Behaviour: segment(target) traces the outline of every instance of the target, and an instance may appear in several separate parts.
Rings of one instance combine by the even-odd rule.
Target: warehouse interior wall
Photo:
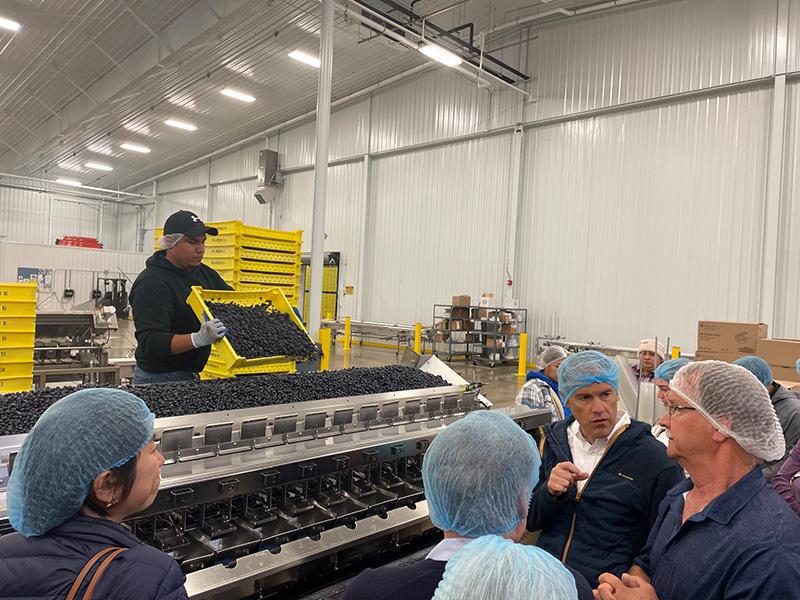
[[[800,337],[800,321],[793,302],[800,292],[800,243],[790,232],[800,218],[797,129],[800,112],[800,0],[670,0],[567,19],[545,26],[521,28],[502,38],[501,58],[522,65],[531,76],[528,98],[509,90],[486,90],[444,68],[435,67],[334,110],[332,121],[325,250],[343,252],[341,284],[354,286],[354,295],[340,297],[343,314],[370,321],[430,324],[433,302],[447,303],[454,293],[513,295],[529,312],[530,336],[551,335],[577,340],[633,347],[642,336],[658,336],[693,352],[697,319],[766,320],[774,337]],[[118,249],[150,251],[154,231],[172,211],[185,208],[212,220],[241,219],[254,225],[306,230],[304,250],[310,250],[314,135],[314,120],[270,132],[270,136],[130,191],[156,195],[156,207],[113,207],[126,218],[118,228],[102,227]],[[22,199],[13,191],[0,188],[0,216],[8,225],[7,238],[47,244],[49,202]],[[260,205],[253,198],[259,148],[278,149],[284,181],[272,204]],[[57,206],[64,223],[91,231],[107,221],[89,207]]]

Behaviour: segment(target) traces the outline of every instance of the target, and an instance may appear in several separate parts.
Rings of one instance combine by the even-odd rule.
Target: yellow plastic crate
[[[30,391],[32,387],[32,377],[0,377],[0,394],[19,392]]]
[[[237,280],[248,283],[261,283],[276,286],[291,286],[289,287],[299,286],[299,273],[296,275],[284,275],[269,273],[261,273],[245,271],[237,271]]]
[[[4,363],[33,362],[33,351],[34,347],[32,343],[30,346],[20,347],[0,347],[0,363]]]
[[[206,245],[205,258],[222,259],[251,260],[294,265],[300,265],[300,256],[299,252],[273,252],[250,248],[245,248],[234,245]]]
[[[0,283],[0,301],[6,301],[35,303],[37,300],[37,283]]]
[[[299,264],[285,263],[274,263],[248,260],[231,258],[218,258],[206,256],[202,262],[208,266],[218,271],[249,271],[263,273],[271,273],[289,275],[299,277],[300,268]]]
[[[0,329],[0,346],[4,347],[8,346],[15,347],[26,347],[34,345],[35,338],[34,331],[24,332],[8,332]]]
[[[35,331],[35,312],[34,315],[29,317],[4,317],[0,316],[0,332],[17,333],[28,333],[33,334]]]
[[[231,234],[266,239],[270,239],[291,242],[298,242],[302,241],[302,230],[292,231],[286,231],[276,230],[247,225],[240,221],[224,221],[220,222],[207,222],[206,225],[217,228],[220,236],[226,236]]]
[[[25,362],[13,363],[0,363],[0,378],[16,378],[27,377],[28,379],[32,378],[33,370],[33,362]]]
[[[0,300],[0,319],[7,317],[22,317],[35,318],[36,310],[36,302]]]
[[[296,242],[277,239],[257,237],[233,234],[220,235],[216,236],[209,236],[206,241],[206,247],[207,249],[219,246],[232,246],[266,251],[281,252],[292,254],[300,254],[302,245],[300,241]]]
[[[203,371],[200,373],[201,379],[217,379],[234,377],[244,375],[273,374],[293,373],[296,372],[296,363],[291,361],[257,366],[248,366],[229,369],[225,367],[224,363],[214,360],[210,357]]]
[[[194,285],[186,302],[191,306],[198,319],[202,322],[205,317],[212,320],[213,316],[205,302],[222,303],[235,303],[246,306],[251,306],[268,302],[276,310],[286,314],[307,336],[307,332],[302,323],[297,317],[286,297],[280,289],[268,288],[263,290],[241,291],[228,291],[206,290]],[[257,367],[291,362],[290,357],[282,356],[261,357],[250,359],[239,356],[235,351],[227,338],[223,338],[212,345],[212,361],[222,364],[226,370]]]

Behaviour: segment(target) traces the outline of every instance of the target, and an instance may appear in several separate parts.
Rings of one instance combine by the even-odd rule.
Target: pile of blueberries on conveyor
[[[143,399],[158,418],[292,403],[296,402],[446,386],[451,385],[440,377],[409,367],[395,365],[370,368],[352,368],[335,371],[313,372],[279,375],[253,376],[195,382],[169,383],[125,388]],[[0,395],[0,436],[27,433],[42,413],[52,404],[64,396],[86,386],[48,388],[36,391]]]
[[[251,306],[245,306],[233,303],[214,303],[210,302],[206,304],[214,317],[219,319],[225,324],[229,331],[226,337],[238,355],[248,359],[275,356],[287,356],[300,360],[314,359],[319,355],[319,351],[306,333],[295,324],[287,314],[274,310],[269,302]]]

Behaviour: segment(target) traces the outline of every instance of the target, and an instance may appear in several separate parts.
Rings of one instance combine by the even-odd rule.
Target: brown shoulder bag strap
[[[84,592],[83,600],[92,600],[93,593],[95,588],[101,579],[104,572],[112,561],[118,556],[126,550],[126,548],[117,548],[105,558],[98,568],[89,584],[85,593]]]
[[[113,553],[109,561],[108,557],[101,565],[97,572],[92,579],[90,583],[91,592],[93,593],[93,589],[99,579],[99,577],[111,561],[122,552],[126,548],[107,547],[96,554],[87,562],[79,574],[71,587],[65,600],[75,600],[78,592],[86,577],[97,562],[112,553]],[[91,595],[84,595],[84,600],[89,600]],[[89,594],[90,590],[87,588],[87,594]]]

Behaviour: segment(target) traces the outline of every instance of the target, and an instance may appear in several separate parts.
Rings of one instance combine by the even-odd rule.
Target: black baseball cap
[[[192,237],[198,237],[205,234],[214,236],[218,235],[218,229],[213,227],[207,227],[196,214],[189,211],[181,210],[170,215],[166,220],[164,224],[164,235],[179,233]]]

